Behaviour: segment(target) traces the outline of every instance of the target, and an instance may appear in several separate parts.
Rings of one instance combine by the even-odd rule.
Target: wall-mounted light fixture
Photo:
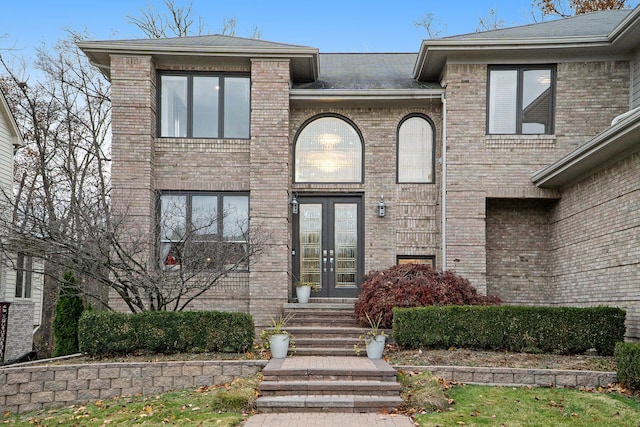
[[[297,215],[299,211],[299,204],[297,200],[296,195],[294,194],[290,203],[291,207],[291,212],[293,215]]]
[[[384,217],[386,214],[386,207],[383,199],[383,195],[381,195],[380,200],[377,207],[378,211],[378,216],[380,217]]]

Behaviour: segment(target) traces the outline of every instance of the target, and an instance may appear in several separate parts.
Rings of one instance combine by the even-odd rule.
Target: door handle
[[[332,256],[330,259],[330,271],[333,272],[334,270],[334,259]]]
[[[323,259],[323,272],[327,272],[327,259],[325,256]]]

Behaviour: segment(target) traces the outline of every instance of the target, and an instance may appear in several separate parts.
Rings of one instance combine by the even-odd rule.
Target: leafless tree
[[[150,3],[146,9],[139,9],[139,15],[127,15],[127,21],[140,29],[146,37],[151,38],[185,37],[189,36],[209,34],[204,19],[200,16],[194,18],[192,10],[194,4],[190,1],[187,5],[182,6],[178,5],[175,0],[163,0],[165,11],[159,11],[153,6]],[[222,27],[220,31],[222,35],[235,36],[236,34],[237,20],[233,17],[223,19]],[[261,33],[257,26],[255,26],[251,38],[256,39],[261,39]],[[197,26],[194,27],[194,19],[197,20]]]
[[[477,28],[476,26],[476,32],[486,31],[504,28],[505,24],[504,20],[499,18],[498,14],[496,9],[490,9],[487,16],[483,18],[479,18],[479,23]]]
[[[421,17],[418,21],[413,24],[417,27],[421,27],[425,29],[427,33],[429,39],[434,39],[439,37],[446,27],[442,25],[439,21],[437,22],[435,21],[435,17],[433,13],[429,12]]]
[[[562,17],[566,17],[595,11],[606,10],[623,9],[629,7],[628,0],[534,0],[532,7],[542,10],[543,15],[553,15]]]

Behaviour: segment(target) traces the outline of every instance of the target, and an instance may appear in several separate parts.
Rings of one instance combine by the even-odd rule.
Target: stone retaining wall
[[[608,385],[616,381],[616,372],[610,372],[567,370],[512,368],[482,367],[451,366],[395,366],[396,370],[411,371],[427,371],[448,381],[469,384],[507,385],[524,385],[566,387],[598,387]]]
[[[250,360],[246,361],[194,361],[84,364],[68,365],[24,366],[0,368],[0,412],[20,413],[47,408],[64,406],[102,399],[139,394],[147,395],[216,384],[227,383],[240,376],[250,376],[260,371],[267,363],[263,360]]]
[[[193,361],[85,364],[33,366],[29,365],[0,368],[0,412],[21,413],[33,410],[79,404],[102,399],[139,394],[147,395],[216,384],[227,383],[240,376],[250,376],[260,371],[266,364],[267,360],[215,361]],[[449,381],[471,384],[516,385],[587,387],[604,386],[615,382],[615,372],[597,372],[589,371],[443,366],[395,366],[395,370],[412,371],[428,371]]]

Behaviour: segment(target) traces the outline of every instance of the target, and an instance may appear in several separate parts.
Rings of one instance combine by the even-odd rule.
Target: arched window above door
[[[362,182],[363,149],[361,136],[354,126],[345,119],[337,116],[324,116],[310,120],[305,124],[299,132],[295,141],[294,164],[294,182],[345,183],[358,183]]]

